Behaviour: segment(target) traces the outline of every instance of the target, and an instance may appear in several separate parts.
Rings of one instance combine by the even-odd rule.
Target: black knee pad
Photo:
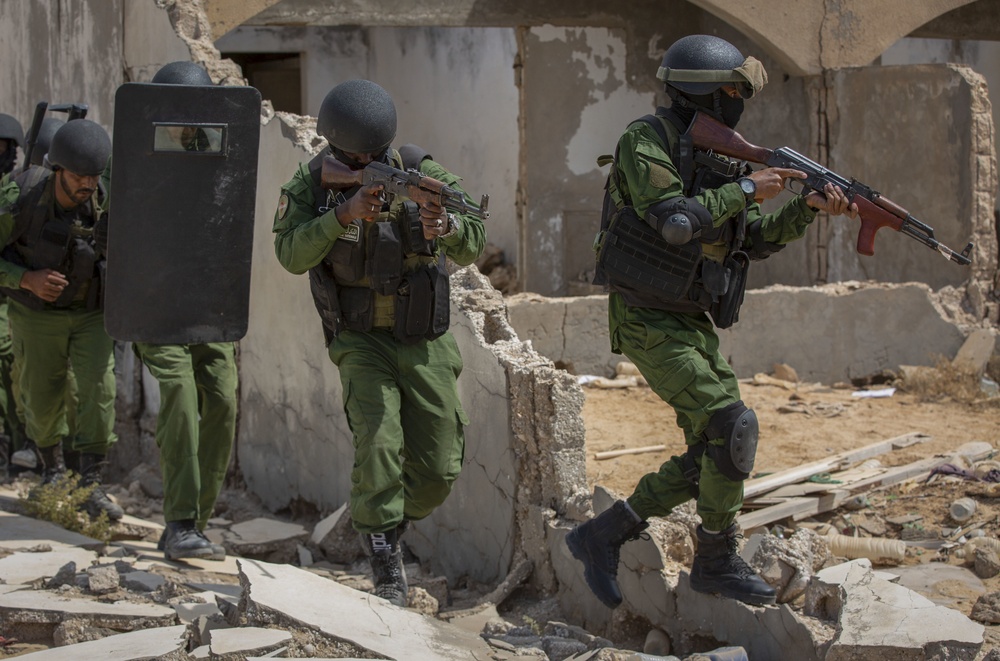
[[[738,401],[714,413],[703,435],[706,442],[715,439],[724,438],[724,446],[707,445],[707,450],[722,474],[731,480],[742,481],[748,478],[753,469],[759,434],[758,420],[754,411],[746,407],[742,401]]]

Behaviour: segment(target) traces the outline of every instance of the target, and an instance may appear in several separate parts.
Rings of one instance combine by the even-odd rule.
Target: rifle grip
[[[851,201],[858,206],[861,225],[857,241],[857,253],[869,256],[874,256],[874,244],[876,232],[883,227],[889,227],[900,232],[903,220],[860,194],[852,196]]]
[[[873,223],[867,222],[861,218],[861,227],[857,239],[856,252],[862,255],[869,256],[874,256],[874,247],[875,235],[879,227]]]

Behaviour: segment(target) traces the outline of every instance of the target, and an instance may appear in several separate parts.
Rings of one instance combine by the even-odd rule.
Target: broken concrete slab
[[[350,564],[361,558],[363,554],[356,531],[354,531],[347,502],[331,514],[323,519],[315,526],[310,538],[311,542],[320,548],[326,559],[332,562],[342,564]]]
[[[240,627],[242,628],[217,629],[212,631],[210,649],[213,658],[220,657],[224,658],[230,655],[238,655],[242,658],[249,654],[258,655],[265,655],[292,641],[292,635],[286,631],[275,629],[252,627]]]
[[[120,586],[120,576],[117,570],[114,566],[96,566],[87,568],[86,573],[88,584],[88,589],[95,594],[106,594],[117,591]]]
[[[159,659],[165,661],[185,659],[184,653],[186,646],[187,626],[179,625],[124,633],[97,640],[47,650],[24,655],[18,658],[34,661],[78,661],[82,659],[113,659],[117,661],[135,661],[149,659]]]
[[[97,554],[92,551],[76,547],[59,544],[51,544],[52,551],[38,553],[32,552],[18,552],[0,559],[0,576],[7,584],[29,584],[40,578],[48,578],[56,576],[61,568],[71,562],[75,563],[76,567],[84,568],[90,566],[97,558]]]
[[[124,587],[130,590],[138,592],[153,592],[167,581],[159,574],[143,571],[126,572],[121,575],[121,582]]]
[[[104,627],[120,631],[175,625],[176,615],[172,608],[153,604],[142,604],[126,602],[106,603],[89,599],[65,597],[49,592],[23,589],[0,595],[0,614],[7,625],[22,623],[27,624],[56,624],[68,619],[86,620],[91,626]]]
[[[988,363],[992,356],[996,347],[996,337],[992,331],[985,329],[976,329],[971,332],[960,348],[952,362],[953,366],[959,369],[982,376]]]
[[[908,588],[881,580],[868,569],[854,564],[849,571],[841,587],[843,603],[839,616],[837,632],[827,651],[824,661],[845,661],[862,658],[877,658],[889,660],[944,658],[974,659],[984,644],[984,627],[955,610],[937,605]]]
[[[240,609],[247,613],[258,609],[284,617],[290,621],[307,625],[380,655],[401,661],[487,660],[492,658],[489,645],[477,636],[450,625],[397,607],[378,597],[356,591],[298,568],[252,560],[240,560],[241,581],[245,590]]]
[[[292,562],[297,556],[297,548],[299,543],[305,542],[308,537],[308,531],[300,525],[263,517],[259,517],[232,526],[224,533],[225,545],[235,553],[244,557],[261,559],[267,562]]]
[[[960,593],[964,593],[964,600],[974,599],[988,591],[985,585],[969,568],[941,563],[928,563],[919,565],[894,567],[890,571],[898,577],[898,584],[922,595],[937,605],[952,608],[965,608]],[[960,585],[962,590],[955,590]]]
[[[33,546],[42,543],[52,544],[56,543],[68,546],[75,546],[90,550],[97,551],[104,547],[104,542],[67,530],[52,523],[0,510],[0,547],[10,549],[18,549]]]
[[[192,623],[200,616],[210,616],[222,613],[221,612],[216,602],[216,597],[217,593],[210,591],[192,595],[190,597],[202,599],[202,602],[187,602],[172,605],[180,621],[185,624]]]
[[[681,640],[685,637],[707,636],[725,644],[742,646],[752,659],[795,659],[799,661],[817,661],[828,658],[820,655],[825,645],[835,635],[832,625],[811,618],[808,622],[787,604],[764,607],[750,606],[736,600],[696,592],[690,589],[689,573],[683,570],[678,580],[674,599],[684,607],[678,607],[674,619],[650,623],[667,632],[673,640]]]

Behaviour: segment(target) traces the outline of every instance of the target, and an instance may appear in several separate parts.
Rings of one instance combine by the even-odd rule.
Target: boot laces
[[[381,554],[373,556],[373,572],[375,581],[375,595],[385,598],[395,596],[402,592],[402,582],[401,563],[397,554]]]
[[[643,521],[630,531],[624,534],[620,539],[612,540],[608,547],[608,572],[614,576],[617,576],[617,571],[620,559],[620,551],[625,542],[642,539],[647,541],[651,539],[650,535],[644,531],[648,528],[648,523]]]
[[[752,576],[756,576],[756,572],[739,554],[741,542],[745,537],[740,533],[735,533],[726,537],[726,545],[729,552],[727,565],[729,569],[744,579],[748,578]]]

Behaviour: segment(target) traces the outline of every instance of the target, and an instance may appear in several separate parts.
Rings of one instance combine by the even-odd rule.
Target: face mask
[[[16,149],[11,146],[0,155],[0,175],[8,173],[14,169],[16,157]]]
[[[744,110],[744,100],[741,98],[732,98],[725,94],[720,94],[720,100],[721,120],[730,128],[735,128]]]

